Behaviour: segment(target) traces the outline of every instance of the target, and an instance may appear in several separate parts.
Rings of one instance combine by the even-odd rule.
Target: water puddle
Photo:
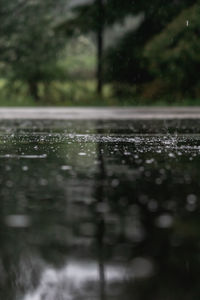
[[[200,299],[198,276],[200,268],[199,254],[200,245],[200,150],[199,121],[192,120],[178,121],[88,121],[26,121],[1,121],[0,134],[0,269],[0,299],[13,300],[21,300],[122,299],[160,299],[180,300]]]

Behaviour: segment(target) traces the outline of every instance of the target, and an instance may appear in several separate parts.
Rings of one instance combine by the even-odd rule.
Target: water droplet
[[[152,164],[154,161],[153,157],[152,159],[147,159],[145,162],[148,164]]]
[[[158,207],[158,203],[154,200],[150,200],[148,203],[148,207],[150,211],[155,212],[156,211]]]
[[[22,170],[24,171],[28,171],[29,167],[28,169],[28,166],[22,166]]]
[[[30,217],[26,215],[8,215],[7,217],[6,215],[5,221],[6,225],[10,227],[13,227],[22,228],[30,226]]]
[[[9,188],[13,187],[13,182],[9,180],[6,182],[6,186]]]
[[[71,168],[73,167],[66,165],[62,165],[61,168],[61,170],[65,171],[73,169]]]
[[[162,214],[164,215],[159,216],[156,221],[156,225],[161,228],[168,228],[172,226],[173,222],[173,217],[171,215],[167,214]]]
[[[42,178],[39,180],[39,184],[42,186],[46,186],[48,183],[48,181],[46,179]]]
[[[135,277],[140,278],[144,278],[149,276],[152,275],[153,269],[153,263],[148,259],[142,257],[138,257],[134,259],[133,259],[130,265],[130,266]]]
[[[197,199],[196,195],[192,194],[191,194],[187,196],[187,200],[188,204],[192,204],[192,205],[196,203]]]
[[[113,179],[111,183],[112,187],[117,187],[119,184],[119,180],[117,179]]]
[[[11,166],[7,165],[6,165],[5,169],[7,170],[5,171],[10,171],[11,170]]]
[[[86,156],[86,153],[85,152],[81,152],[77,155],[82,156]]]

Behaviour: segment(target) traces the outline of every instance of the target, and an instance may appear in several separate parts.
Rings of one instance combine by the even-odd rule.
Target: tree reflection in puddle
[[[76,299],[76,297],[81,297],[81,299],[88,299],[88,297],[92,297],[94,299],[102,299],[102,295],[106,298],[105,291],[100,291],[100,298],[98,293],[99,287],[99,281],[102,280],[98,265],[96,262],[83,261],[85,262],[76,262],[70,261],[60,270],[47,268],[43,271],[39,285],[32,293],[29,293],[22,299],[27,300],[37,300],[44,299],[42,300],[67,299]],[[107,285],[107,289],[109,293],[109,297],[115,295],[115,284],[119,285],[126,280],[132,280],[140,278],[147,278],[153,274],[153,266],[151,262],[144,258],[136,258],[131,266],[115,265],[107,265],[105,268],[105,280]]]
[[[86,262],[80,263],[74,262],[69,262],[64,268],[60,270],[52,269],[48,269],[43,272],[40,284],[34,292],[25,296],[23,300],[38,300],[42,299],[46,300],[63,299],[76,299],[76,297],[81,297],[81,299],[88,299],[88,297],[92,297],[94,299],[99,299],[98,292],[99,273],[98,266],[95,262]],[[113,266],[107,266],[105,274],[107,284],[112,284],[112,282],[120,282],[124,278],[128,277],[128,275],[125,270],[125,269],[119,266]]]

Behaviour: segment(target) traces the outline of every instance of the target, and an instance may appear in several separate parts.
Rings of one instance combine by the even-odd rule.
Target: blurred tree
[[[106,14],[105,7],[106,9],[105,0],[95,0],[91,3],[86,0],[85,3],[73,6],[73,17],[69,20],[62,22],[57,28],[66,33],[67,35],[72,32],[75,33],[76,31],[84,33],[87,33],[91,31],[95,32],[96,37],[97,59],[97,68],[96,72],[97,80],[97,94],[101,95],[103,86],[103,61],[104,39],[104,33],[106,18]]]
[[[160,77],[167,87],[174,91],[179,97],[186,96],[194,97],[200,95],[199,84],[199,80],[197,73],[200,67],[200,43],[199,39],[200,29],[200,4],[196,4],[191,7],[186,9],[171,22],[165,29],[146,45],[144,54],[149,59],[150,69],[155,76]]]
[[[56,1],[50,0],[41,1],[37,0],[26,1],[24,0],[0,0],[0,16],[1,20],[0,43],[0,55],[1,71],[11,80],[20,80],[27,83],[31,95],[35,100],[39,100],[39,95],[38,86],[39,82],[49,82],[56,74],[55,69],[58,55],[65,44],[65,40],[60,34],[56,33],[53,29],[57,20],[62,14],[65,1],[61,0]]]
[[[101,93],[103,77],[103,42],[105,29],[117,22],[123,22],[127,16],[141,16],[141,23],[138,28],[128,32],[116,43],[114,43],[107,53],[106,58],[106,74],[107,80],[118,84],[115,86],[119,87],[119,83],[134,84],[139,84],[150,81],[153,77],[149,71],[147,61],[143,54],[143,48],[152,38],[154,36],[163,30],[167,25],[182,9],[195,3],[198,0],[174,0],[170,1],[164,0],[154,0],[151,4],[144,0],[129,0],[125,1],[117,0],[95,0],[91,1],[86,1],[82,5],[78,5],[73,8],[74,15],[71,20],[63,23],[60,27],[69,29],[69,23],[74,30],[78,28],[78,32],[82,32],[86,33],[92,31],[96,33],[97,39],[97,82],[98,80],[97,89],[98,93]]]
[[[107,79],[111,82],[117,83],[115,86],[120,89],[119,83],[122,83],[122,90],[124,84],[133,84],[138,85],[151,81],[154,77],[156,75],[149,71],[147,59],[142,52],[145,46],[153,37],[161,32],[167,25],[174,18],[186,7],[196,2],[195,0],[187,1],[189,0],[179,1],[154,0],[151,5],[146,1],[128,1],[124,10],[124,15],[133,14],[131,15],[141,14],[141,22],[139,26],[128,32],[115,44],[108,50],[106,58],[107,66],[106,73]],[[121,15],[117,15],[117,19]],[[123,9],[119,6],[121,11]]]
[[[104,40],[104,29],[105,23],[104,25],[105,20],[105,16],[104,5],[103,0],[96,0],[98,8],[97,13],[98,11],[97,17],[98,15],[97,22],[97,55],[98,59],[97,74],[97,92],[100,96],[102,94],[103,80],[103,60],[102,62],[103,56],[103,50],[104,44],[103,46]]]

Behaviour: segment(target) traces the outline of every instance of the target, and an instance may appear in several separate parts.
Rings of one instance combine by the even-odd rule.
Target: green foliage
[[[91,38],[83,35],[81,35],[78,37],[70,39],[70,43],[67,44],[66,50],[67,56],[66,54],[66,59],[62,59],[61,62],[67,73],[70,79],[78,80],[81,79],[85,79],[86,81],[90,78],[94,78],[95,74],[96,60],[95,54],[96,56],[96,51],[95,46]]]
[[[139,27],[128,33],[119,40],[118,43],[109,49],[106,57],[107,73],[107,77],[109,81],[133,84],[141,84],[153,80],[155,74],[152,74],[149,70],[147,59],[143,52],[145,45],[151,41],[153,37],[161,32],[167,25],[182,9],[195,1],[190,1],[173,2],[157,0],[158,1],[153,1],[151,5],[145,1],[136,2],[131,9],[131,3],[127,4],[126,8],[127,10],[126,15],[128,11],[133,13],[143,13],[144,17]],[[159,54],[162,55],[162,50]]]
[[[0,52],[1,72],[11,80],[21,80],[27,82],[32,88],[32,93],[35,85],[35,96],[37,96],[37,84],[43,81],[48,82],[54,79],[57,74],[59,74],[57,65],[56,64],[58,55],[65,44],[65,38],[54,31],[54,27],[58,18],[60,17],[62,9],[63,0],[54,1],[50,0],[41,1],[37,0],[28,1],[10,0],[0,0],[1,31],[0,34]]]
[[[118,41],[117,45],[115,45],[109,49],[107,51],[105,59],[106,63],[106,79],[110,82],[115,82],[127,84],[135,84],[145,82],[151,78],[147,68],[146,67],[145,60],[142,54],[142,50],[145,42],[146,36],[146,30],[147,26],[146,21],[136,32],[134,31],[128,32],[123,38]]]
[[[141,22],[137,28],[128,31],[104,52],[104,82],[108,81],[109,93],[114,90],[119,100],[114,99],[106,96],[108,103],[125,103],[130,104],[145,103],[146,99],[164,98],[168,102],[172,93],[174,98],[199,98],[200,94],[199,83],[197,72],[200,66],[200,58],[199,54],[200,46],[199,40],[200,26],[200,5],[198,0],[154,0],[150,3],[145,0],[115,0],[103,1],[103,9],[101,13],[97,0],[81,5],[73,6],[72,13],[68,14],[67,0],[28,0],[0,0],[0,16],[1,20],[0,43],[0,76],[5,79],[6,87],[0,87],[6,94],[2,96],[4,100],[9,94],[16,94],[16,99],[23,98],[31,99],[30,104],[34,99],[46,104],[80,104],[85,105],[98,103],[105,103],[95,98],[94,82],[96,62],[95,58],[97,42],[89,38],[84,39],[82,33],[94,32],[97,36],[98,29],[102,36],[109,27],[114,24],[122,24],[126,17],[141,17]],[[92,89],[87,89],[89,79],[92,84]],[[74,38],[67,43],[73,33]],[[190,26],[185,26],[188,19]],[[85,90],[83,81],[85,80]]]
[[[181,95],[188,95],[192,96],[199,95],[199,79],[197,75],[200,65],[200,42],[199,38],[200,30],[200,4],[195,4],[195,5],[185,10],[177,17],[158,35],[146,45],[144,53],[145,57],[148,58],[151,71],[156,76],[161,78],[170,89],[170,87]]]
[[[104,11],[105,25],[108,26],[116,22],[123,22],[124,18],[128,15],[137,15],[143,13],[145,14],[145,18],[152,20],[152,24],[157,22],[158,30],[160,25],[165,26],[169,19],[173,17],[175,14],[186,6],[191,5],[197,1],[195,0],[184,0],[180,1],[174,0],[169,1],[165,0],[157,0],[151,1],[151,5],[147,0],[128,0],[124,1],[118,0],[110,0],[108,1],[103,1],[104,5]],[[94,31],[98,26],[98,14],[99,16],[97,0],[95,0],[90,3],[75,6],[73,10],[74,11],[73,26],[77,25],[80,30],[87,31]]]

